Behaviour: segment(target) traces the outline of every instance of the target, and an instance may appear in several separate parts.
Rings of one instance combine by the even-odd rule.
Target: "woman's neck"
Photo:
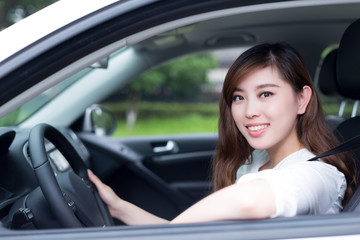
[[[302,149],[306,147],[299,141],[299,140],[296,135],[296,138],[288,139],[268,149],[267,150],[270,160],[269,162],[264,165],[264,169],[270,169],[274,167],[279,163],[285,158],[291,154]]]

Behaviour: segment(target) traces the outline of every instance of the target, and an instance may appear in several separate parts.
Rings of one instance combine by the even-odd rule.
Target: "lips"
[[[246,127],[250,136],[255,137],[259,137],[263,135],[266,132],[267,128],[271,125],[267,124],[247,124]]]

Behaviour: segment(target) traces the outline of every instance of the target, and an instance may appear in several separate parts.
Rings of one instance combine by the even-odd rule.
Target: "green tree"
[[[45,7],[57,1],[58,0],[0,0],[0,29],[3,29],[24,18]]]
[[[195,101],[202,91],[202,87],[207,84],[207,71],[217,67],[218,63],[215,57],[210,53],[202,53],[196,55],[186,56],[162,65],[147,72],[138,77],[137,79],[129,84],[127,88],[130,103],[127,115],[127,122],[128,128],[132,128],[136,121],[138,113],[138,103],[145,97],[148,99],[156,99],[160,96],[167,96],[167,100],[171,100],[175,101],[181,99],[182,101],[186,99],[190,101]]]
[[[143,74],[134,81],[129,84],[128,89],[131,96],[137,96],[136,99],[141,99],[142,95],[149,98],[156,98],[157,95],[170,95],[168,99],[176,100],[181,99],[187,99],[191,101],[196,100],[197,94],[201,89],[204,84],[208,84],[206,75],[208,70],[218,67],[218,62],[212,53],[202,53],[196,55],[186,56],[166,63]]]

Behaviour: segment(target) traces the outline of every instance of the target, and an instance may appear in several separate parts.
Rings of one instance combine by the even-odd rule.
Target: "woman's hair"
[[[296,93],[300,93],[304,86],[309,86],[312,91],[312,95],[304,114],[298,115],[296,128],[298,137],[301,143],[305,145],[308,150],[316,155],[326,151],[338,145],[338,141],[326,126],[319,99],[313,84],[309,73],[301,57],[298,52],[286,43],[276,43],[272,44],[266,43],[255,46],[249,49],[239,56],[230,68],[225,78],[219,104],[220,114],[218,130],[219,137],[213,161],[213,179],[215,191],[227,186],[235,182],[236,174],[238,168],[245,163],[248,158],[251,163],[253,149],[248,143],[237,127],[232,116],[231,109],[233,92],[241,80],[254,71],[268,67],[277,69],[281,79],[289,83]],[[321,160],[334,166],[345,175],[348,186],[346,190],[343,205],[345,205],[353,194],[354,190],[357,185],[356,166],[354,159],[347,153],[328,156]]]

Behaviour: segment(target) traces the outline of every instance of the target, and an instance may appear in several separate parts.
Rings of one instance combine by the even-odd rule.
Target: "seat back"
[[[360,100],[360,69],[359,65],[360,59],[360,19],[358,19],[349,26],[345,31],[343,35],[338,49],[336,65],[337,83],[340,94],[347,98],[355,100]],[[360,117],[356,116],[344,121],[336,128],[335,133],[340,140],[346,140],[360,134]],[[344,211],[360,211],[360,190],[359,187]],[[357,160],[357,164],[359,167],[360,155],[360,150],[359,148],[352,152]],[[359,176],[358,174],[358,179],[360,180]]]
[[[337,115],[330,115],[326,116],[326,121],[327,125],[331,131],[334,131],[338,125],[348,118],[343,115],[343,114],[346,101],[344,97],[340,95],[338,89],[337,85],[336,68],[337,48],[328,53],[325,58],[319,61],[319,65],[316,72],[314,80],[316,86],[322,96],[326,98],[330,97],[331,99],[335,98],[342,102],[341,106]]]

